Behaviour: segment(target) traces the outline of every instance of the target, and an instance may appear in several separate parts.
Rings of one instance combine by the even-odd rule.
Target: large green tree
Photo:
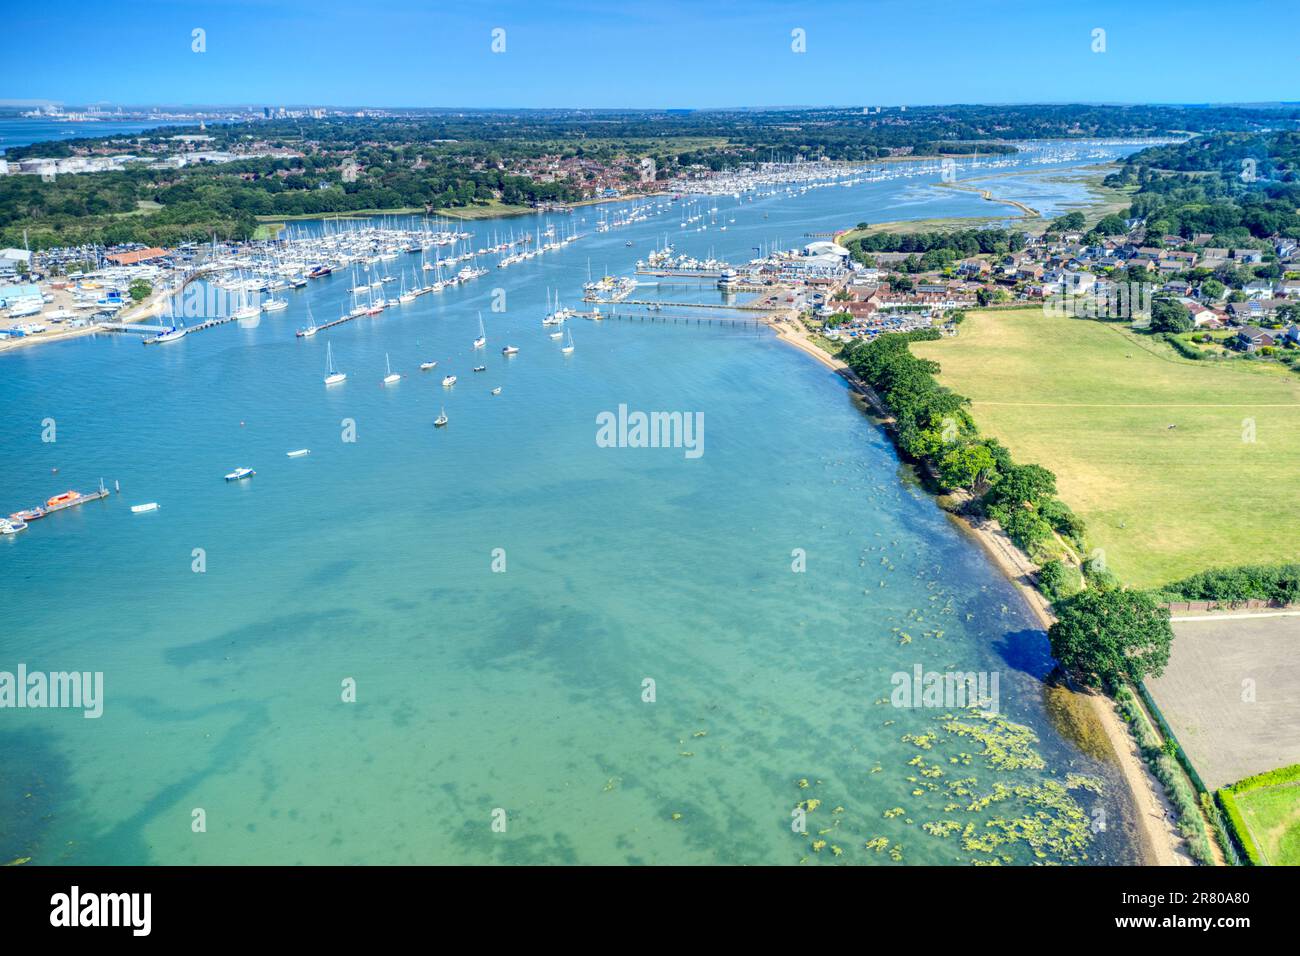
[[[1153,331],[1178,333],[1189,331],[1194,324],[1187,309],[1180,303],[1171,300],[1157,299],[1152,303],[1151,314],[1151,327]]]
[[[1013,465],[1005,470],[997,483],[989,494],[990,505],[1003,505],[1012,508],[1025,505],[1035,505],[1056,493],[1056,477],[1050,470],[1035,464]]]
[[[982,492],[997,474],[997,465],[992,452],[987,445],[980,443],[963,444],[947,452],[938,462],[940,477],[948,488],[965,488],[974,490],[977,494]]]
[[[1049,629],[1048,634],[1054,656],[1065,671],[1086,686],[1100,687],[1124,681],[1139,681],[1148,676],[1159,676],[1168,662],[1173,636],[1168,609],[1158,605],[1144,592],[1118,589],[1110,590],[1087,589],[1057,603],[1054,608],[1059,619]]]

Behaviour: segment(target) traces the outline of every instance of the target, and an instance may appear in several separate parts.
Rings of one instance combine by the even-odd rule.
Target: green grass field
[[[915,354],[941,362],[940,382],[973,399],[971,411],[982,432],[1000,438],[1021,462],[1042,464],[1057,474],[1059,495],[1086,520],[1091,547],[1104,549],[1107,565],[1129,585],[1145,587],[1166,583],[1211,566],[1296,560],[1300,555],[1300,510],[1293,501],[1300,472],[1300,376],[1279,366],[1260,363],[1202,363],[1180,358],[1171,348],[1119,325],[1048,315],[1037,309],[971,312],[955,338],[913,344]]]
[[[1252,861],[1258,864],[1278,866],[1300,866],[1300,765],[1293,765],[1250,777],[1217,792],[1227,814],[1228,820]]]
[[[1300,866],[1300,782],[1283,785],[1259,788],[1236,796],[1236,802],[1256,844],[1262,852],[1266,862],[1271,865]]]

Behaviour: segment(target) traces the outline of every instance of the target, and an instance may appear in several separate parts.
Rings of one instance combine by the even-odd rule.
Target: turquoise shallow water
[[[0,669],[104,671],[107,702],[99,721],[68,711],[0,710],[0,858],[32,856],[37,863],[695,863],[894,862],[865,843],[883,837],[905,862],[1131,860],[1128,807],[1116,777],[1063,734],[1040,678],[1050,669],[1046,641],[1012,588],[911,482],[882,433],[855,408],[839,379],[763,331],[619,321],[571,323],[577,348],[567,359],[539,326],[548,284],[576,305],[588,258],[621,271],[665,232],[687,251],[741,257],[749,244],[873,216],[873,191],[889,183],[740,206],[728,234],[679,237],[674,216],[584,239],[569,250],[306,340],[294,340],[305,297],[251,329],[226,326],[151,349],[122,334],[22,350],[0,358],[0,483],[7,512],[69,487],[120,480],[123,494],[45,519],[0,544],[6,623],[0,634]],[[1043,766],[993,766],[982,742],[941,728],[944,711],[889,707],[891,673],[922,667],[999,673],[1003,718],[1031,729]],[[619,407],[704,413],[704,453],[596,446],[596,415]],[[921,827],[948,819],[982,834],[1043,809],[1064,825],[1106,818],[1075,850],[1032,846],[1025,833],[986,855]],[[337,276],[309,286],[317,319],[336,316],[351,277]],[[469,372],[477,308],[488,322],[487,374]],[[350,380],[328,391],[321,384],[327,339]],[[984,809],[966,809],[1000,782],[1022,789]],[[805,835],[790,831],[793,807],[816,798]],[[1097,789],[1049,790],[1073,772],[1094,778]],[[228,486],[220,477],[237,464],[258,469],[252,482]],[[487,312],[492,288],[507,289],[507,313]],[[406,378],[383,389],[384,353]],[[58,421],[58,442],[39,441],[44,417]],[[157,500],[159,512],[132,516],[128,504]],[[206,573],[191,571],[193,548],[206,550]],[[791,572],[794,548],[807,552],[807,572]],[[193,809],[206,811],[207,833],[191,831]],[[356,680],[357,702],[341,702],[344,679]],[[445,370],[461,376],[450,394],[437,385]],[[452,424],[436,432],[431,422],[444,404]],[[356,442],[341,441],[342,419],[355,421]],[[506,572],[491,570],[496,548],[505,549]],[[506,811],[505,833],[491,828],[495,808]],[[655,680],[655,702],[641,700],[644,679]],[[522,348],[512,360],[498,353],[505,340]],[[481,238],[511,222],[472,226]],[[915,215],[954,215],[931,203]]]

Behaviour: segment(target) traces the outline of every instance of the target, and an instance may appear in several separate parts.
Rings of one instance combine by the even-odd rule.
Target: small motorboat
[[[239,467],[224,476],[225,480],[228,482],[243,480],[251,477],[256,474],[253,469],[245,467]]]
[[[39,506],[34,508],[21,510],[11,514],[9,518],[11,521],[24,524],[31,521],[36,520],[45,516],[47,512],[44,508]]]
[[[157,502],[150,502],[129,507],[131,512],[136,514],[152,512],[160,508]]]
[[[492,389],[490,393],[492,395],[497,395],[501,394],[502,388],[499,386]]]
[[[291,450],[286,453],[287,457],[294,458],[302,457],[310,454],[310,449],[302,448],[304,449]]]
[[[481,372],[486,371],[487,366],[483,365],[473,367],[472,371],[478,373],[476,372]]]
[[[0,535],[13,535],[29,527],[25,521],[11,518],[0,518]]]
[[[518,347],[508,345],[502,348],[502,355],[513,355],[518,353],[519,351]]]
[[[441,384],[445,387],[452,387],[456,382],[458,378],[454,375],[449,375],[444,377]]]
[[[419,367],[421,371],[427,371],[431,370],[437,366],[437,361],[429,361],[421,363]]]

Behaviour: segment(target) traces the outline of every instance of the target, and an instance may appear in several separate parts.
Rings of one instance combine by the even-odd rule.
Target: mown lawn
[[[1048,315],[1038,309],[970,313],[956,338],[913,344],[915,353],[941,362],[940,381],[972,399],[972,413],[982,431],[1003,440],[1019,461],[1038,463],[1057,473],[1060,496],[1087,521],[1091,545],[1104,549],[1107,565],[1129,585],[1147,587],[1171,581],[1211,566],[1295,560],[1300,556],[1300,510],[1294,498],[1300,467],[1300,375],[1277,366],[1208,363],[1182,359],[1167,346],[1115,324]]]
[[[1300,866],[1300,782],[1261,788],[1236,795],[1236,801],[1256,843],[1270,865]]]

